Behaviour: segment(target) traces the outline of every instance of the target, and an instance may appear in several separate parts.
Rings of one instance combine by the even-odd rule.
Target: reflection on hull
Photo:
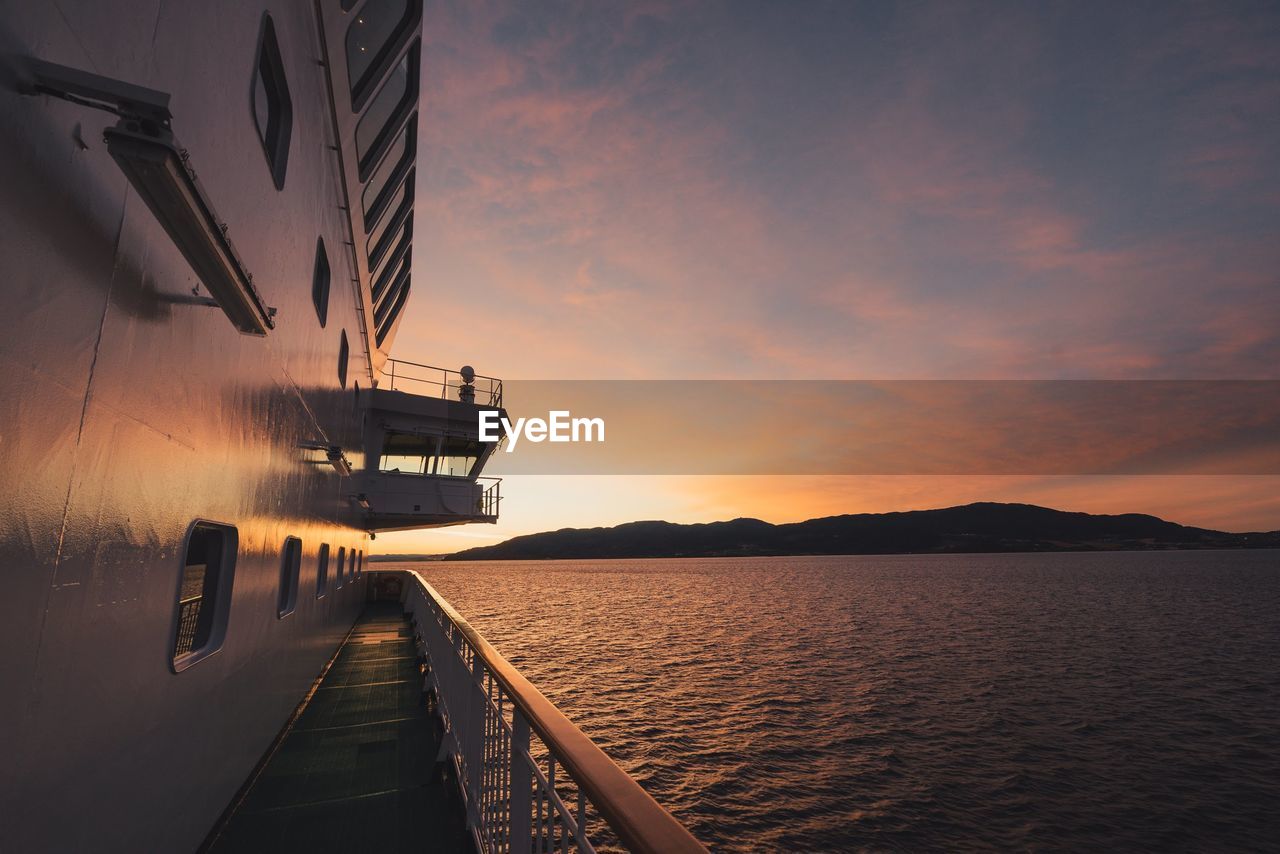
[[[21,3],[2,0],[0,50],[9,60],[32,58],[169,93],[174,128],[266,306],[258,335],[244,335],[223,316],[228,296],[174,235],[182,205],[148,206],[105,148],[101,131],[115,120],[74,100],[19,92],[20,62],[8,70],[0,90],[0,255],[6,262],[0,293],[9,325],[0,343],[0,458],[7,482],[0,505],[0,556],[7,588],[0,602],[0,725],[7,768],[0,776],[0,836],[7,850],[191,850],[197,847],[348,631],[363,605],[363,569],[370,527],[353,477],[311,447],[337,447],[355,470],[364,469],[366,407],[408,296],[408,253],[396,254],[394,275],[371,264],[365,233],[389,214],[377,206],[382,195],[412,199],[412,156],[372,174],[416,122],[416,84],[380,115],[381,129],[361,120],[377,105],[380,81],[394,77],[417,49],[420,4],[406,2],[361,72],[358,110],[349,85],[345,33],[355,15],[377,23],[376,3],[255,4]],[[406,245],[412,234],[411,204],[396,224]],[[375,295],[377,277],[394,279]]]

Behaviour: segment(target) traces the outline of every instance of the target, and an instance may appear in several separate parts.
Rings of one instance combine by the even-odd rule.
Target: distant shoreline
[[[374,562],[535,560],[782,557],[876,555],[1075,553],[1267,549],[1280,547],[1280,532],[1233,533],[1185,526],[1143,514],[1100,515],[1070,512],[1023,504],[977,503],[933,510],[835,516],[777,525],[755,519],[696,524],[644,521],[603,528],[573,528],[516,537],[498,544],[446,554],[395,554],[370,556]]]
[[[934,557],[984,555],[1147,553],[1160,552],[1227,552],[1280,550],[1280,545],[1238,546],[1193,546],[1148,547],[1093,549],[1086,548],[1031,551],[941,552],[866,552],[760,554],[738,555],[668,555],[656,557],[611,557],[607,558],[577,557],[503,558],[453,558],[451,553],[428,555],[382,555],[366,557],[366,562],[385,563],[489,562],[558,562],[614,560],[666,560],[717,559],[730,560],[774,558],[835,557],[890,557],[901,556]]]

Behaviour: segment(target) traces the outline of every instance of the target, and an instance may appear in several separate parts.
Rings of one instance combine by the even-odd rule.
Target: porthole
[[[298,537],[290,536],[285,540],[282,552],[277,610],[277,618],[283,618],[295,610],[298,590],[302,550],[302,542]]]
[[[271,15],[264,16],[257,54],[252,95],[253,114],[258,134],[264,150],[274,184],[278,190],[284,188],[291,137],[292,119],[292,103],[284,70],[284,66]]]
[[[330,548],[329,544],[322,544],[319,552],[317,570],[315,595],[317,599],[323,597],[328,592],[329,574],[329,558]]]
[[[331,279],[331,271],[323,239],[318,237],[316,255],[314,263],[312,297],[317,317],[322,328],[326,327],[328,310]]]
[[[345,328],[341,333],[338,360],[338,376],[341,387],[345,389],[347,384],[347,378],[349,358],[349,346]]]
[[[238,545],[237,530],[232,526],[198,520],[189,530],[183,552],[184,558],[177,594],[171,658],[174,671],[179,672],[220,649],[224,641],[229,613]]]

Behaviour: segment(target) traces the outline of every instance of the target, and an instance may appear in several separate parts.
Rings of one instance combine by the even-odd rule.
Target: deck
[[[440,722],[426,707],[409,622],[398,603],[370,603],[304,708],[223,825],[210,849],[214,852],[316,852],[337,851],[388,852],[413,851],[468,852],[473,850],[456,784],[443,776],[447,763],[436,763],[441,737]]]

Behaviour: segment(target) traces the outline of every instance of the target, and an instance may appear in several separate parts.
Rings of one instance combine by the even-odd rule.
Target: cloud
[[[683,2],[633,4],[468,2],[430,4],[426,19],[414,290],[396,353],[416,361],[475,364],[486,373],[544,379],[739,378],[1277,378],[1280,374],[1280,240],[1280,111],[1280,12],[1271,4],[904,5]]]

